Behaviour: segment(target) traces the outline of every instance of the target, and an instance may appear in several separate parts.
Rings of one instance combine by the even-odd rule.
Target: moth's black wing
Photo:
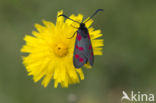
[[[79,30],[78,29],[77,34],[75,45],[73,60],[75,68],[80,68],[85,64],[88,62],[91,64],[89,65],[93,65],[94,60],[93,51],[90,39],[89,34],[85,34],[85,32],[81,30]],[[83,36],[86,35],[86,37]]]
[[[89,49],[88,57],[88,61],[91,66],[93,66],[94,62],[94,54],[92,45],[89,33],[88,35],[88,39],[89,45],[88,49]]]

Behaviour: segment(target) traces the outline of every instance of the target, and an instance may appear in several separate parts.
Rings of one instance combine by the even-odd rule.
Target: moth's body
[[[91,43],[90,37],[88,31],[88,29],[86,28],[84,23],[81,23],[79,28],[77,32],[77,35],[75,45],[73,60],[74,61],[74,65],[76,68],[80,68],[81,67],[88,62],[89,62],[90,65],[93,66],[94,59],[92,46]]]
[[[88,35],[88,30],[83,22],[82,24],[81,22],[79,29],[78,27],[78,32],[81,33],[81,31],[83,35],[82,35],[85,39]]]
[[[94,60],[93,50],[91,42],[89,32],[88,34],[88,29],[86,28],[85,23],[91,19],[93,17],[100,11],[103,11],[103,9],[97,9],[90,18],[85,21],[86,22],[81,22],[81,23],[70,18],[63,14],[59,15],[61,16],[65,16],[64,17],[73,21],[80,24],[80,26],[77,31],[76,34],[77,32],[77,36],[76,38],[74,51],[73,58],[73,63],[75,68],[81,68],[84,64],[88,63],[92,66],[93,66]],[[74,35],[71,37],[74,37],[75,33]]]

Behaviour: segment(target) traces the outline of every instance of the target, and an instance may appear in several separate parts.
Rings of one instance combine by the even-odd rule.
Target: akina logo
[[[154,102],[155,98],[154,100],[154,94],[150,93],[151,94],[146,94],[142,93],[139,91],[135,93],[133,92],[135,91],[131,91],[130,95],[128,95],[124,90],[122,93],[123,95],[121,99],[121,101],[125,100],[132,101],[138,102],[136,101],[141,102],[145,102],[149,101],[150,102]]]

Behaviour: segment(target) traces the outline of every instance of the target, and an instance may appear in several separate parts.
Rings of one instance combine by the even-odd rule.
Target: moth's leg
[[[74,37],[77,31],[75,32],[74,33],[70,38],[67,39],[70,39]]]

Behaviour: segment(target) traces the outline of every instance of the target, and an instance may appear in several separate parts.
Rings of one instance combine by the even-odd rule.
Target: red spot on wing
[[[82,38],[80,34],[78,32],[77,37],[77,38],[79,42]]]
[[[88,39],[90,39],[89,33],[88,35]]]
[[[80,58],[79,61],[82,62],[85,60],[82,58]]]
[[[93,58],[93,52],[91,52],[90,60],[94,59]]]
[[[83,51],[85,49],[82,47],[77,48],[81,51]]]
[[[91,50],[92,46],[90,44],[89,46],[89,50]]]
[[[79,57],[79,55],[77,54],[75,54],[75,58],[78,59]]]
[[[79,48],[77,44],[76,46],[77,50]]]

